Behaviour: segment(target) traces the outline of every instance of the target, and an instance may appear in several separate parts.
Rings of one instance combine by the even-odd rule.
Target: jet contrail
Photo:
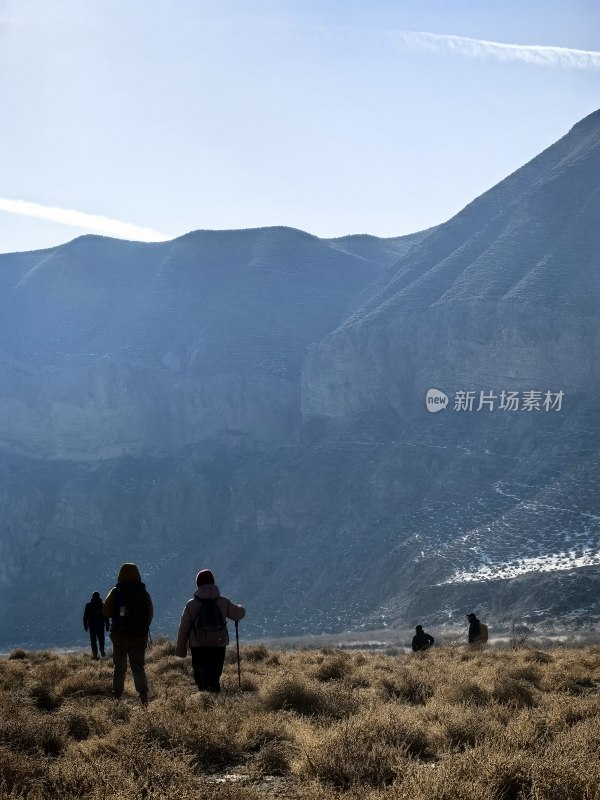
[[[36,203],[19,200],[0,198],[0,211],[26,216],[39,218],[79,228],[95,231],[113,237],[132,240],[150,242],[164,241],[172,238],[155,230],[116,220],[100,215],[86,213],[75,210],[46,206]]]
[[[600,52],[552,46],[511,44],[469,38],[460,36],[436,34],[427,32],[389,31],[392,40],[404,48],[414,50],[428,50],[438,52],[447,52],[474,58],[490,57],[502,61],[520,61],[537,65],[581,69],[600,69]]]

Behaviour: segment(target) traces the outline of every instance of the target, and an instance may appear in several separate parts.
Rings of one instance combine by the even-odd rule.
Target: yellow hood
[[[130,563],[124,563],[121,567],[119,572],[117,582],[128,581],[136,581],[141,582],[141,578],[139,570],[136,564]]]

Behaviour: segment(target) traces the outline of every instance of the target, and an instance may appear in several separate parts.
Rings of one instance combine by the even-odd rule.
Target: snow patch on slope
[[[563,552],[539,556],[519,558],[514,561],[492,565],[486,564],[473,571],[456,572],[448,579],[437,585],[496,580],[504,580],[514,578],[532,572],[550,572],[575,569],[581,567],[600,565],[600,551],[591,549],[577,552]]]

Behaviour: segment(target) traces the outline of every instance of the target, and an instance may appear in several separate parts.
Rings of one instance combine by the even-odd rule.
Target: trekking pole
[[[240,660],[239,637],[239,624],[237,620],[235,621],[236,641],[237,652],[238,674],[238,686],[240,692],[241,690],[241,671]]]

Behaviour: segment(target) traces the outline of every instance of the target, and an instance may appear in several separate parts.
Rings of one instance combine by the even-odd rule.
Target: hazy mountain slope
[[[516,390],[544,383],[547,388],[562,388],[571,394],[589,391],[599,380],[597,307],[600,294],[600,182],[600,111],[576,125],[568,135],[482,197],[414,247],[398,265],[391,281],[349,320],[312,351],[304,372],[303,409],[305,415],[322,414],[336,419],[384,400],[406,417],[423,414],[423,392],[432,385],[452,391],[467,387],[465,381],[477,388],[500,388],[498,380]]]
[[[461,523],[454,535],[447,508],[432,513],[420,534],[422,556],[412,553],[412,563],[398,567],[396,600],[390,605],[398,616],[420,612],[438,616],[448,603],[470,605],[474,599],[497,611],[534,606],[548,617],[576,606],[592,616],[599,612],[589,592],[590,569],[597,577],[600,558],[600,521],[593,487],[597,485],[600,444],[599,392],[600,296],[600,115],[598,111],[575,126],[568,135],[415,246],[397,266],[387,286],[310,352],[303,379],[303,413],[306,421],[319,419],[321,427],[356,433],[357,419],[371,419],[383,410],[394,422],[388,438],[412,440],[415,456],[433,451],[453,491]],[[565,391],[561,411],[503,411],[498,408],[501,391]],[[454,411],[452,400],[459,390],[495,393],[495,410]],[[425,393],[428,388],[442,389],[450,398],[449,408],[433,416],[425,409]],[[423,498],[433,480],[430,474],[414,474],[411,485],[422,483]],[[588,589],[575,601],[579,577]],[[474,504],[485,512],[483,521],[469,511]],[[377,461],[364,461],[369,475],[377,471]]]
[[[183,567],[204,554],[225,552],[223,522],[229,512],[229,478],[251,458],[260,458],[266,444],[285,440],[298,425],[300,375],[306,347],[343,321],[353,300],[384,271],[389,244],[369,236],[369,260],[291,228],[220,232],[198,231],[166,244],[146,245],[87,236],[48,251],[0,256],[0,440],[2,444],[0,471],[0,595],[8,600],[0,614],[0,639],[39,635],[44,626],[32,617],[37,595],[18,591],[25,573],[44,570],[46,590],[63,621],[54,626],[50,636],[68,642],[79,631],[78,616],[68,613],[94,585],[108,585],[123,558],[139,559],[147,576],[162,575],[152,592],[158,596],[158,620],[176,619],[180,598],[172,587],[187,595],[190,577]]]
[[[138,244],[86,236],[45,253],[0,257],[0,272],[5,289],[0,300],[0,440],[14,451],[35,456],[89,460],[148,450],[168,451],[233,428],[262,439],[277,440],[289,433],[299,422],[298,386],[306,348],[342,321],[353,298],[380,274],[381,266],[335,248],[310,235],[293,229],[276,228],[247,231],[214,232],[200,231],[164,244]]]
[[[93,589],[107,591],[122,560],[138,560],[157,603],[157,629],[173,630],[198,568],[211,565],[228,593],[247,604],[246,634],[314,632],[384,624],[455,621],[476,606],[494,625],[515,615],[546,624],[588,624],[598,619],[600,519],[596,490],[600,460],[599,377],[599,270],[600,112],[576,125],[567,136],[438,228],[398,240],[351,237],[325,241],[292,229],[195,233],[161,245],[133,245],[88,236],[44,253],[0,256],[0,443],[0,641],[73,640],[79,629],[79,607]],[[503,411],[496,407],[501,391],[564,391],[561,410]],[[39,593],[19,591],[25,575],[43,576],[43,591],[61,621],[49,634],[34,616]],[[459,390],[494,393],[495,410],[454,411],[453,396]],[[430,415],[424,404],[428,388],[443,390],[451,400],[446,410]]]

